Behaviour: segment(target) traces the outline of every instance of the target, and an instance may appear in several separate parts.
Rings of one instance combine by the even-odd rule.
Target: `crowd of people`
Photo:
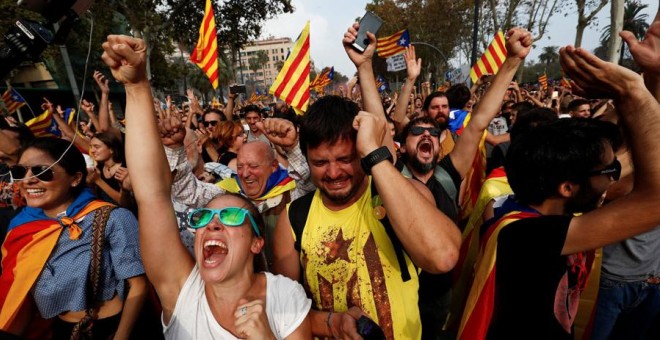
[[[114,79],[124,85],[126,94],[125,121],[118,120],[109,101],[108,75],[93,73],[102,96],[97,106],[84,100],[82,108],[89,120],[69,125],[61,108],[45,99],[43,107],[53,113],[63,137],[35,137],[27,127],[6,116],[0,126],[0,223],[3,238],[0,284],[0,336],[9,338],[98,339],[158,338],[179,339],[486,339],[526,337],[554,339],[642,339],[660,337],[660,209],[660,135],[660,13],[641,42],[628,32],[621,34],[642,74],[602,60],[583,49],[566,46],[560,50],[561,67],[572,82],[540,87],[518,84],[513,78],[532,48],[532,35],[517,27],[506,32],[506,57],[497,74],[483,77],[473,85],[455,84],[434,90],[426,81],[416,88],[422,65],[413,46],[406,48],[407,77],[398,93],[379,94],[373,70],[376,37],[368,32],[369,44],[362,53],[352,47],[360,25],[351,25],[341,41],[358,74],[339,95],[318,96],[300,117],[284,103],[245,103],[232,93],[224,106],[204,106],[190,89],[186,106],[155,99],[145,71],[147,48],[143,40],[111,34],[103,45],[102,58]]]

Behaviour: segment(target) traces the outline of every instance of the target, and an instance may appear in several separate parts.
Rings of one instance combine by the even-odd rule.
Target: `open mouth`
[[[418,145],[418,153],[422,156],[428,157],[432,157],[434,149],[432,142],[428,139],[423,139]]]
[[[214,264],[219,262],[224,259],[224,258],[228,252],[228,247],[224,242],[217,240],[208,240],[204,242],[203,249],[203,256],[205,264]]]

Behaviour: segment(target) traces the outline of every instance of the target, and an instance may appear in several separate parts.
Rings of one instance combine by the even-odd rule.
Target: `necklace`
[[[105,178],[109,178],[113,177],[119,167],[120,164],[119,163],[115,163],[110,166],[105,166],[105,164],[103,168],[104,176]]]

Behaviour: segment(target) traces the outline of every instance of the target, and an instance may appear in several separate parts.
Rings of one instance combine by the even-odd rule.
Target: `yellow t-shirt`
[[[370,184],[359,200],[349,207],[340,211],[331,211],[323,205],[319,190],[315,194],[301,240],[301,260],[304,270],[306,290],[311,293],[313,302],[318,310],[346,311],[353,306],[358,306],[372,319],[379,324],[388,339],[419,339],[421,335],[421,324],[418,306],[418,281],[416,270],[409,257],[405,254],[406,264],[412,278],[406,282],[402,281],[399,266],[393,246],[383,226],[376,217],[373,206],[383,205],[371,203],[380,201],[377,197],[371,198]]]

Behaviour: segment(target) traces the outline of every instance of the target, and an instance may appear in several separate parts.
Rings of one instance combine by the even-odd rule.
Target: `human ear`
[[[262,250],[264,245],[264,238],[262,237],[255,237],[253,241],[252,242],[250,250],[255,254],[259,254]]]

